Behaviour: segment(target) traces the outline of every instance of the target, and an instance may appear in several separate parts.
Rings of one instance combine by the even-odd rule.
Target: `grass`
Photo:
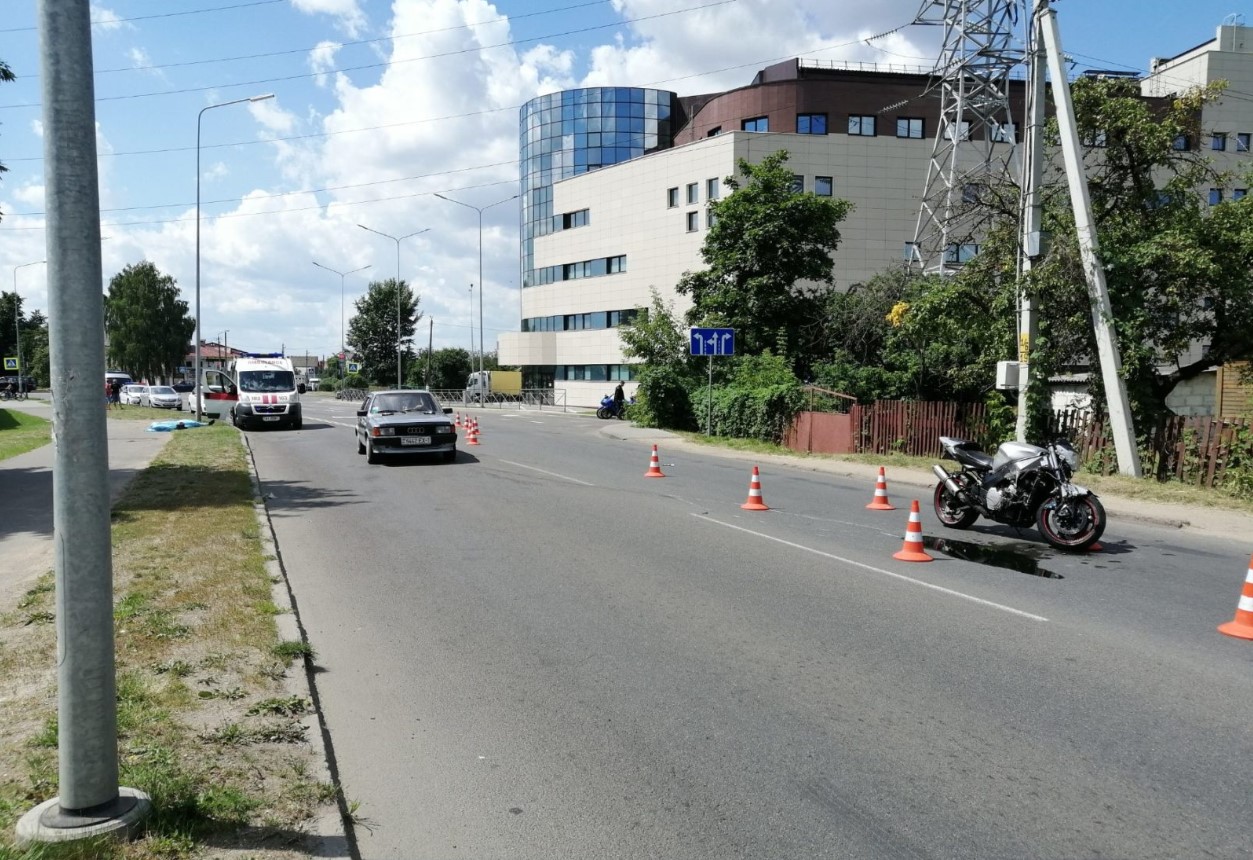
[[[0,408],[0,460],[16,456],[47,444],[51,439],[51,422],[38,416],[20,411]]]
[[[1074,480],[1101,495],[1160,503],[1219,508],[1253,514],[1253,500],[1239,498],[1220,489],[1211,490],[1175,481],[1161,482],[1151,479],[1136,479],[1118,475],[1107,476],[1086,472],[1081,468]],[[863,454],[842,455],[798,452],[782,446],[756,440],[706,436],[701,433],[684,432],[677,434],[695,444],[753,453],[838,462],[847,462],[929,472],[938,459],[894,454],[881,455]]]
[[[172,409],[154,408],[146,406],[130,405],[120,406],[116,404],[106,412],[108,418],[116,420],[154,421],[164,420],[195,419],[195,409],[185,409],[181,411]]]
[[[44,575],[0,617],[0,763],[0,860],[189,860],[226,845],[258,860],[308,856],[302,833],[319,809],[335,803],[339,789],[318,779],[321,767],[308,744],[308,700],[289,691],[285,666],[298,657],[313,656],[306,643],[280,642],[275,622],[276,611],[254,511],[250,475],[237,432],[224,425],[173,435],[151,467],[138,475],[113,509],[113,571],[117,674],[117,722],[121,784],[149,792],[155,805],[144,835],[134,842],[19,847],[11,842],[17,817],[58,792],[55,625],[41,622],[55,612],[54,578]],[[127,407],[122,413],[163,412]]]

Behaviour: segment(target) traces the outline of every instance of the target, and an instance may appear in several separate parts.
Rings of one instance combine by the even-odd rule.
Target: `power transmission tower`
[[[990,193],[1016,177],[1017,131],[1010,109],[1009,86],[1011,71],[1023,61],[1023,51],[1013,45],[1024,0],[925,0],[913,23],[944,27],[944,41],[934,70],[942,106],[910,257],[927,272],[955,272],[973,253],[980,227],[986,220]]]

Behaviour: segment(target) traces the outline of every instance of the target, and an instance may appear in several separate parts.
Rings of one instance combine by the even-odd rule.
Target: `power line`
[[[135,21],[157,19],[225,11],[244,8],[285,3],[287,0],[254,0],[254,2],[241,3],[227,6],[215,7],[156,14],[126,18],[107,18],[93,19],[90,23],[94,25],[113,25]],[[0,29],[0,33],[30,32],[37,30],[35,26],[15,28]]]

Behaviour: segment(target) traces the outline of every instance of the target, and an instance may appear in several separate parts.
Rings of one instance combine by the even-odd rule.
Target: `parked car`
[[[452,407],[442,407],[428,390],[388,390],[369,393],[357,413],[356,439],[358,454],[365,454],[369,463],[377,463],[382,456],[409,454],[441,454],[445,462],[453,462],[456,457],[457,432],[448,417],[452,412]]]
[[[194,391],[194,383],[187,381],[182,381],[180,382],[173,383],[171,387],[177,392],[184,393],[189,393]]]
[[[140,384],[133,384],[123,385],[119,395],[120,403],[124,405],[142,405],[144,402],[144,398],[148,386]]]
[[[182,397],[172,386],[149,386],[142,398],[146,405],[156,408],[169,408],[181,411],[183,407],[182,402]]]

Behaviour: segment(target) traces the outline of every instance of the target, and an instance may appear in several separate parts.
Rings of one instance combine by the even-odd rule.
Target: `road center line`
[[[516,462],[504,460],[500,460],[500,462],[515,466],[520,468],[532,470],[546,475],[590,487],[595,486],[594,484],[577,479]]]
[[[693,513],[690,515],[711,523],[739,531],[833,560],[920,586],[1037,621],[1048,622],[1047,618],[994,602],[876,567],[742,527],[714,519],[704,514]]]

